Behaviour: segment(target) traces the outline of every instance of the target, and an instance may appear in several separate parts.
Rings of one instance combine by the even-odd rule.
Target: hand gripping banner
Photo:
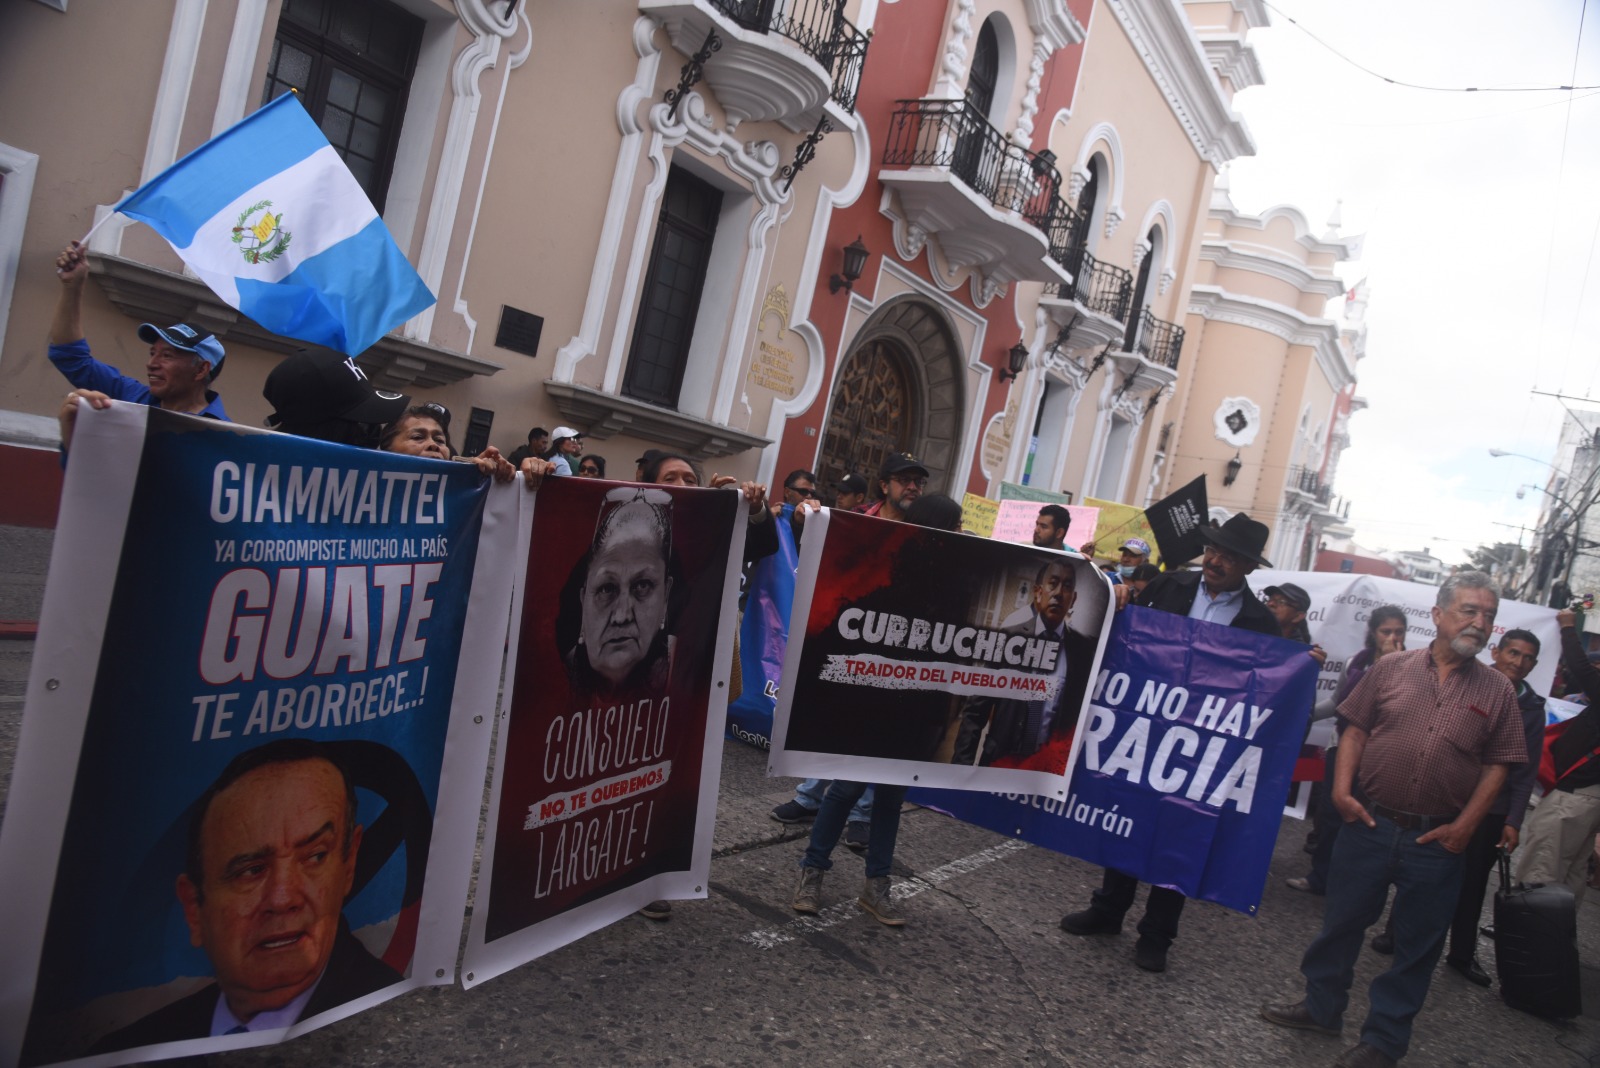
[[[1318,666],[1301,644],[1134,606],[1118,613],[1091,693],[1086,724],[1080,731],[1069,795],[1064,801],[1040,796],[916,790],[908,798],[988,828],[1252,914],[1258,907],[1315,687]]]
[[[453,978],[510,596],[502,574],[511,550],[518,486],[493,486],[470,465],[355,449],[121,403],[103,411],[80,409],[29,685],[15,775],[0,843],[0,896],[8,915],[0,935],[0,1064],[105,1064],[211,1052],[284,1040],[420,986]]]

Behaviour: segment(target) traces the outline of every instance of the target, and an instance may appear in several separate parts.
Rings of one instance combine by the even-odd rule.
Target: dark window
[[[1124,351],[1132,352],[1137,351],[1135,346],[1139,343],[1144,311],[1148,302],[1148,293],[1153,262],[1156,257],[1157,244],[1159,237],[1159,231],[1153,228],[1147,235],[1146,240],[1150,247],[1140,263],[1134,290],[1125,337]]]
[[[668,175],[623,386],[624,394],[658,405],[676,408],[723,197],[718,189],[676,167]]]
[[[992,105],[998,79],[999,53],[997,38],[991,22],[985,21],[980,29],[965,95],[968,107],[979,117],[988,119]]]
[[[404,105],[422,37],[423,21],[384,0],[284,0],[270,56],[262,104],[293,89],[381,213],[398,141]]]
[[[467,456],[476,456],[483,452],[488,446],[494,415],[494,411],[472,406],[461,449],[461,454]]]
[[[543,317],[509,306],[503,306],[501,318],[495,341],[496,346],[530,356],[536,356],[544,322]]]

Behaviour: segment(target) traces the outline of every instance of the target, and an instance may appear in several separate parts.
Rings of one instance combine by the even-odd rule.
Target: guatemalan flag
[[[115,210],[152,226],[221,299],[272,332],[356,356],[396,326],[436,301],[394,242],[380,217],[348,168],[297,99],[286,93],[192,152],[118,204]]]

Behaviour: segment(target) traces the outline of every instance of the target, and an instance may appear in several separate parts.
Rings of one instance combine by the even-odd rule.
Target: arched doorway
[[[942,312],[918,299],[906,297],[881,307],[864,325],[836,374],[816,467],[823,486],[830,488],[847,473],[863,474],[876,492],[876,474],[889,454],[902,450],[917,456],[930,471],[930,491],[950,492],[949,477],[953,466],[964,403],[961,370],[961,350]]]

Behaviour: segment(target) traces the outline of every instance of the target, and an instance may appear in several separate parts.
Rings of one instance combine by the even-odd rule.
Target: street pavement
[[[417,991],[283,1045],[210,1057],[213,1068],[315,1065],[946,1065],[1271,1066],[1328,1064],[1346,1042],[1270,1026],[1256,1016],[1261,1002],[1296,998],[1298,957],[1319,925],[1320,900],[1285,888],[1284,878],[1304,873],[1303,822],[1285,820],[1258,918],[1191,902],[1166,974],[1147,974],[1132,966],[1133,924],[1120,937],[1075,938],[1058,929],[1061,914],[1084,906],[1099,874],[1092,866],[917,808],[905,813],[895,863],[908,927],[885,928],[855,906],[863,860],[841,846],[824,887],[828,908],[816,919],[799,918],[788,906],[805,829],[784,828],[767,818],[771,807],[791,797],[792,781],[766,777],[764,753],[731,741],[726,747],[708,899],[678,903],[665,924],[634,916],[469,991],[450,986]],[[1600,1063],[1600,1024],[1592,1015],[1561,1025],[1522,1014],[1442,966],[1418,1025],[1408,1066],[1579,1066]],[[29,642],[0,643],[0,783],[9,782]],[[1591,894],[1580,915],[1581,952],[1591,1015],[1600,1001],[1600,902]],[[1359,963],[1346,1040],[1353,1042],[1366,1006],[1365,986],[1387,961],[1367,950]],[[1492,969],[1492,944],[1480,951]]]

